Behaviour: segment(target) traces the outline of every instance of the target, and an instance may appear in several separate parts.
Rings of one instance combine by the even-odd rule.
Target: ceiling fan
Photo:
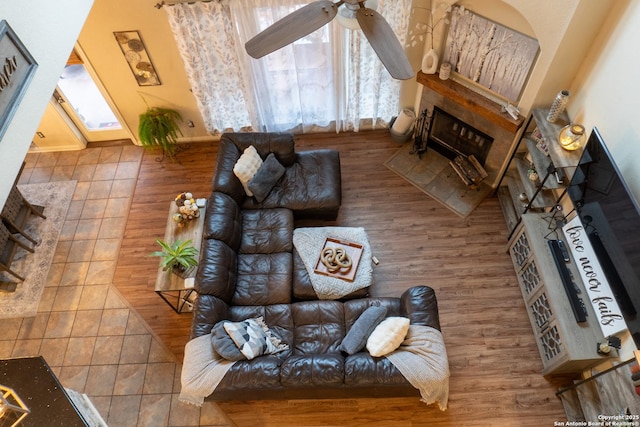
[[[244,45],[248,54],[254,58],[260,58],[306,36],[334,19],[338,13],[338,8],[343,5],[351,12],[355,14],[358,24],[384,66],[393,78],[403,80],[412,78],[414,73],[401,44],[390,26],[382,16],[374,10],[366,7],[363,0],[340,0],[335,3],[329,0],[319,0],[311,3],[282,18],[255,36]]]

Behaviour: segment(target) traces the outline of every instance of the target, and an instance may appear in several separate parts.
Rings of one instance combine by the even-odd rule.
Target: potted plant
[[[163,250],[151,252],[150,256],[156,256],[162,258],[161,263],[161,268],[169,273],[172,272],[180,277],[185,278],[191,268],[197,266],[198,262],[197,258],[198,250],[191,245],[191,240],[182,241],[178,240],[172,243],[168,243],[160,239],[155,240]]]
[[[142,146],[148,149],[159,147],[163,150],[163,155],[167,155],[173,159],[176,153],[178,147],[177,142],[178,135],[182,135],[178,123],[182,118],[179,112],[173,109],[157,107],[148,107],[146,111],[139,116],[138,136]]]

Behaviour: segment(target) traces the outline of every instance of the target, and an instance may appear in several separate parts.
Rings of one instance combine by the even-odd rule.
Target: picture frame
[[[457,6],[452,9],[450,23],[442,62],[451,64],[453,74],[479,85],[515,104],[519,100],[540,50],[538,40],[483,17],[461,6]]]
[[[129,66],[139,86],[152,86],[161,85],[161,82],[145,46],[140,34],[136,29],[129,31],[118,31],[113,33],[125,59]]]
[[[38,66],[38,64],[6,20],[0,20],[0,143],[30,83]]]

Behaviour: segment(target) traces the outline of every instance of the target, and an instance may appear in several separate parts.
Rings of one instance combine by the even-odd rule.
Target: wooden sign
[[[0,142],[34,74],[37,67],[37,63],[9,25],[6,20],[0,21]]]
[[[627,326],[617,302],[589,240],[588,235],[577,214],[573,219],[567,222],[563,229],[567,244],[577,265],[583,283],[604,337],[608,337],[626,330]]]

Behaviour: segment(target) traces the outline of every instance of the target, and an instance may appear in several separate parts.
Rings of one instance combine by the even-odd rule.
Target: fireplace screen
[[[481,132],[462,121],[435,106],[431,125],[429,130],[428,145],[443,155],[451,160],[460,155],[466,157],[472,155],[476,158],[481,165],[484,165],[485,161],[493,140],[493,138]]]

